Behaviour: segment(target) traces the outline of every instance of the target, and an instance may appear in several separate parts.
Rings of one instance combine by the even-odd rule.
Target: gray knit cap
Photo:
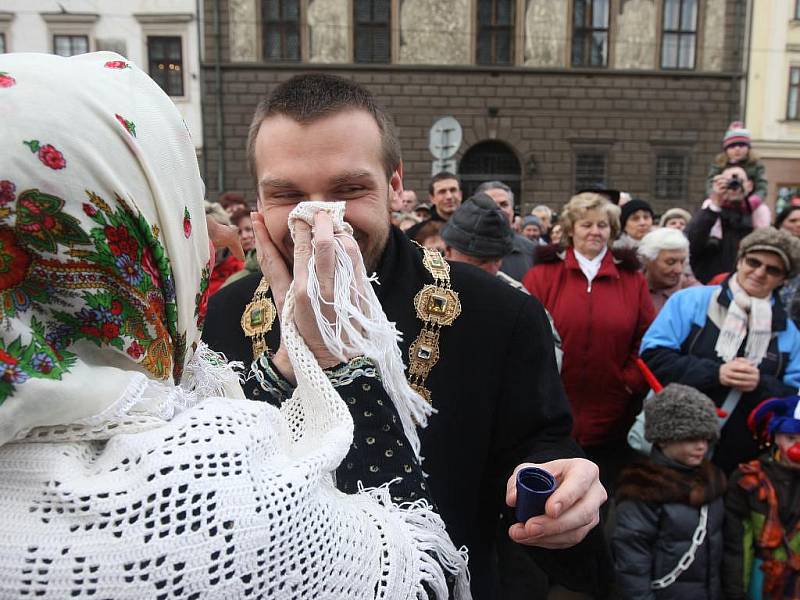
[[[715,441],[719,438],[719,421],[715,406],[709,397],[692,387],[680,384],[671,383],[647,402],[644,409],[645,417],[645,439],[652,443],[698,439],[707,439]]]
[[[785,230],[769,227],[756,229],[741,240],[738,253],[737,260],[751,252],[759,251],[772,252],[780,257],[787,272],[787,279],[791,279],[800,272],[800,239]]]
[[[538,216],[534,215],[528,215],[523,218],[522,223],[522,228],[523,228],[529,225],[534,225],[538,227],[542,231],[545,229],[541,220]]]
[[[506,217],[500,210],[494,200],[486,194],[478,193],[467,200],[454,212],[441,231],[441,235],[446,244],[467,255],[479,258],[501,258],[510,253],[513,247],[513,239],[514,235]]]

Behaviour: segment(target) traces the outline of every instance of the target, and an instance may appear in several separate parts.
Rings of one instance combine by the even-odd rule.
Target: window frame
[[[50,52],[55,55],[55,38],[58,36],[83,37],[87,37],[87,52],[95,52],[94,26],[100,15],[93,13],[63,13],[41,12],[40,15],[47,25],[47,33],[49,37]]]
[[[259,40],[259,56],[261,61],[265,63],[287,64],[298,63],[306,62],[308,52],[306,47],[308,35],[306,27],[306,0],[261,0],[258,3],[260,33]],[[266,42],[267,32],[266,8],[265,4],[271,1],[277,1],[279,4],[279,14],[282,14],[283,8],[283,3],[287,1],[296,1],[297,5],[297,19],[296,23],[298,43],[298,47],[297,58],[269,58],[266,54],[267,46]],[[285,41],[283,30],[282,33],[282,46]],[[274,22],[282,25],[283,20]]]
[[[594,14],[594,3],[598,0],[573,0],[571,6],[569,28],[570,26],[570,34],[569,45],[567,49],[569,56],[568,64],[573,68],[601,69],[608,68],[611,58],[611,39],[612,23],[613,19],[612,0],[605,0],[607,3],[607,15],[605,28],[595,28],[592,23]],[[591,56],[591,38],[595,32],[602,32],[606,34],[605,49],[605,55],[603,64],[592,65],[587,62],[575,63],[574,58],[573,48],[577,32],[587,36],[584,41],[583,48],[584,53],[588,50],[588,55]],[[590,17],[589,21],[591,25],[586,25],[587,18],[584,18],[584,24],[579,28],[575,23],[575,7],[578,2],[583,2],[588,3],[589,9],[588,13]]]
[[[800,65],[790,65],[787,83],[787,97],[786,120],[793,122],[800,121]],[[794,87],[796,94],[794,105],[795,103],[795,115],[791,117],[792,99],[792,90]],[[795,84],[792,83],[792,74],[797,72],[798,78],[798,82]]]
[[[356,15],[356,4],[360,0],[351,0],[350,5],[351,10],[350,12],[352,55],[353,64],[371,64],[375,65],[386,64],[392,64],[396,54],[394,40],[394,30],[396,23],[395,4],[395,0],[387,0],[388,15],[386,23],[379,23],[374,20],[374,3],[370,5],[371,21],[362,23],[357,22]],[[386,45],[388,54],[385,60],[375,60],[374,51],[374,43],[372,46],[372,57],[368,60],[359,60],[357,56],[357,39],[358,31],[361,26],[367,31],[376,31],[381,29],[385,29],[386,39]]]
[[[800,20],[800,0],[795,0],[795,5],[793,15],[793,20]]]
[[[52,53],[61,56],[69,57],[84,53],[82,52],[72,52],[75,39],[82,38],[86,40],[86,52],[91,52],[91,40],[87,34],[63,33],[53,33],[51,37]],[[57,45],[56,40],[58,38],[68,38],[69,40],[71,54],[63,55],[58,54],[56,50]]]
[[[474,27],[473,36],[474,47],[472,54],[475,65],[491,67],[491,66],[504,67],[515,66],[520,61],[520,51],[524,50],[524,44],[517,43],[520,32],[520,3],[516,0],[488,0],[492,5],[492,24],[487,26],[482,24],[479,17],[481,0],[475,0],[474,4],[473,23]],[[508,31],[509,41],[508,62],[497,62],[496,56],[497,44],[496,34],[501,29]],[[480,35],[483,28],[490,30],[491,48],[491,62],[483,62],[479,61],[480,51]],[[498,25],[494,23],[497,15],[497,4],[500,1],[508,2],[511,14],[509,25]]]
[[[574,194],[581,190],[595,188],[601,186],[608,190],[611,187],[608,179],[609,173],[609,148],[593,147],[574,147],[572,150],[572,179]],[[594,155],[601,156],[603,160],[603,174],[600,182],[589,183],[585,182],[579,183],[579,175],[578,171],[579,163],[579,157],[584,156],[589,156]]]
[[[689,152],[675,149],[656,149],[653,155],[653,161],[652,196],[654,200],[673,201],[686,201],[689,187],[689,175],[690,159]],[[681,161],[681,173],[680,186],[676,193],[670,193],[668,189],[665,194],[659,195],[659,182],[662,177],[659,171],[659,161],[663,159],[677,159]],[[670,177],[666,173],[663,177]]]
[[[696,71],[698,63],[698,56],[701,50],[700,41],[702,14],[702,2],[699,0],[662,0],[660,15],[660,34],[658,52],[658,65],[661,70],[674,71]],[[667,35],[675,35],[678,42],[676,66],[665,66],[664,57],[664,48]],[[680,42],[683,36],[692,36],[694,40],[693,51],[692,55],[693,61],[691,67],[684,67],[680,66],[681,48]],[[680,29],[682,21],[685,2],[695,1],[696,10],[694,30],[686,30]],[[667,6],[670,1],[676,1],[679,3],[678,18],[678,30],[667,29],[665,21]]]
[[[186,93],[187,83],[186,78],[185,41],[183,35],[177,34],[147,33],[144,37],[146,52],[147,71],[150,76],[170,98],[186,98]],[[181,94],[175,94],[158,83],[153,71],[153,66],[154,60],[151,55],[152,51],[151,46],[151,40],[177,40],[180,54],[180,66]]]
[[[0,30],[0,38],[1,42],[0,45],[3,47],[0,47],[0,54],[3,54],[8,52],[7,46],[6,33],[4,30]]]

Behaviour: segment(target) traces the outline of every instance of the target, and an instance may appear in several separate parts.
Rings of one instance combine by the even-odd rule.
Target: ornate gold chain
[[[251,301],[246,307],[242,315],[240,323],[245,335],[251,339],[254,360],[258,359],[261,355],[269,351],[266,341],[266,334],[270,331],[277,316],[277,310],[273,301],[269,295],[269,283],[263,276]]]
[[[430,403],[432,402],[431,393],[425,385],[427,377],[440,358],[439,341],[440,331],[443,326],[450,326],[461,313],[461,305],[458,293],[450,288],[450,266],[438,251],[423,248],[423,264],[434,279],[434,284],[427,284],[415,295],[414,302],[418,318],[423,322],[421,331],[409,349],[409,385]]]
[[[461,313],[461,305],[458,293],[450,287],[450,266],[438,251],[423,248],[423,264],[434,280],[434,284],[425,284],[413,300],[417,315],[422,322],[422,328],[416,339],[409,348],[409,361],[408,378],[410,386],[430,403],[432,394],[425,385],[427,377],[440,358],[439,341],[441,327],[450,326]],[[269,351],[265,336],[271,329],[278,313],[273,302],[269,295],[269,284],[263,276],[251,302],[247,305],[241,318],[241,326],[246,336],[251,339],[254,359],[258,360],[261,355]]]

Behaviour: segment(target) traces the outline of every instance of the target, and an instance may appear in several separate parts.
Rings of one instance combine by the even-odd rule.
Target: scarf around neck
[[[204,218],[204,191],[190,134],[172,101],[145,73],[119,55],[103,52],[66,58],[52,55],[17,53],[0,55],[0,116],[3,126],[0,149],[0,446],[36,427],[69,425],[98,427],[135,414],[148,418],[169,418],[176,408],[175,395],[154,394],[149,402],[145,397],[149,382],[176,388],[197,349],[206,308],[211,253]]]
[[[769,298],[762,299],[749,296],[738,282],[735,274],[727,280],[733,297],[729,306],[715,346],[716,353],[725,362],[729,362],[736,357],[743,342],[747,338],[745,356],[754,366],[758,366],[766,354],[772,335],[772,306]]]

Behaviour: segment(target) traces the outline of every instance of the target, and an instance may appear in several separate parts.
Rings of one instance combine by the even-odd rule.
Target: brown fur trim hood
[[[634,249],[624,248],[626,249],[609,249],[613,256],[615,265],[621,269],[631,271],[637,271],[641,269],[641,264]],[[538,246],[536,250],[534,264],[541,264],[554,263],[564,259],[566,248],[560,245],[554,244],[543,246]]]
[[[616,492],[616,502],[627,500],[656,504],[677,503],[698,507],[711,502],[725,493],[726,481],[724,474],[715,466],[706,460],[696,469],[683,471],[648,460],[632,464],[622,471]]]

